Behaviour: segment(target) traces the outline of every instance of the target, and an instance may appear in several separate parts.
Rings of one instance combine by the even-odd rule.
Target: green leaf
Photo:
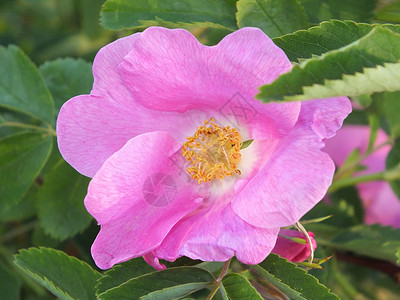
[[[47,135],[36,133],[20,133],[0,139],[0,183],[0,210],[5,211],[9,209],[20,201],[35,179],[44,165],[51,151],[52,145],[52,139]]]
[[[397,140],[393,146],[392,147],[387,157],[386,158],[386,169],[389,170],[393,168],[398,167],[400,164],[400,140]],[[400,200],[400,179],[396,180],[389,181],[389,183],[393,191],[397,196]]]
[[[397,259],[397,263],[400,263],[400,248],[399,248],[396,253]]]
[[[252,267],[257,274],[268,281],[273,284],[289,297],[291,299],[339,299],[335,294],[330,293],[329,289],[320,283],[317,279],[298,267],[294,264],[272,253],[260,264]]]
[[[141,256],[123,263],[118,264],[114,266],[109,270],[105,272],[104,276],[100,279],[98,284],[96,287],[96,295],[99,295],[110,289],[116,287],[133,278],[135,278],[145,274],[154,272],[154,268],[147,264]]]
[[[396,62],[400,60],[400,35],[382,27],[375,27],[372,31],[360,39],[345,47],[331,51],[319,57],[309,59],[296,66],[289,72],[280,76],[273,83],[259,87],[261,92],[255,97],[261,99],[265,102],[281,100],[294,101],[328,97],[342,95],[359,95],[363,93],[377,91],[398,89],[399,84],[393,81],[392,76],[400,77],[397,73],[399,66]],[[373,76],[385,76],[383,79],[372,77]],[[390,81],[383,85],[382,80],[388,80]],[[363,72],[360,74],[355,74],[359,72]]]
[[[37,201],[38,215],[40,223],[46,233],[55,238],[62,240],[69,238],[82,231],[89,225],[92,219],[84,207],[83,200],[86,194],[88,185],[90,179],[79,174],[69,165],[62,159],[54,166],[50,173],[45,176],[44,181],[37,195]]]
[[[0,73],[4,75],[0,77],[0,105],[9,109],[24,113],[40,120],[49,125],[53,120],[53,101],[50,94],[45,85],[43,79],[36,67],[20,49],[14,46],[9,46],[8,48],[0,47]]]
[[[394,92],[390,93],[384,93],[381,100],[383,111],[384,116],[389,125],[390,131],[391,136],[395,138],[400,136],[400,120],[399,116],[400,108],[400,92]]]
[[[299,0],[305,9],[312,23],[320,23],[321,21],[333,19],[352,20],[359,22],[368,22],[374,15],[373,11],[376,6],[377,0],[356,0],[348,1],[326,0]]]
[[[237,28],[234,15],[236,11],[233,0],[205,0],[201,1],[195,0],[173,0],[169,1],[157,0],[139,0],[135,1],[123,0],[108,0],[103,6],[101,13],[101,22],[104,27],[108,29],[116,30],[139,27],[142,25],[141,21],[149,21],[153,20],[157,17],[169,22],[183,22],[187,23],[198,22],[208,22],[220,24],[226,27],[233,29]]]
[[[19,300],[20,298],[20,291],[21,285],[20,281],[16,275],[16,274],[12,272],[9,268],[4,265],[0,259],[0,287],[1,295],[2,299],[13,300]]]
[[[108,299],[112,300],[117,299],[123,299],[164,300],[180,298],[190,294],[195,291],[205,288],[213,283],[214,279],[211,273],[199,268],[193,267],[177,267],[175,268],[170,268],[162,271],[158,271],[131,279],[126,282],[99,295],[99,299],[104,300]]]
[[[237,3],[237,7],[238,11],[236,15],[239,28],[246,27],[258,27],[264,31],[271,38],[276,37],[302,29],[305,29],[309,27],[309,23],[308,18],[303,8],[297,0],[287,0],[283,1],[279,0],[239,0]]]
[[[370,134],[368,143],[367,152],[369,152],[373,150],[376,140],[378,136],[378,132],[380,128],[380,120],[378,115],[374,113],[370,113],[369,115],[368,113],[368,118],[370,130]]]
[[[59,59],[45,63],[39,67],[39,69],[53,97],[55,105],[55,115],[57,115],[60,108],[66,100],[80,94],[88,94],[93,86],[92,64],[81,59],[65,58],[63,59]]]
[[[35,205],[34,196],[38,190],[38,184],[32,184],[21,200],[14,203],[6,208],[1,206],[0,213],[0,222],[4,222],[21,221],[30,218],[36,214],[36,209]]]
[[[101,274],[95,271],[86,263],[68,255],[61,251],[43,247],[41,248],[30,248],[26,250],[20,250],[19,254],[15,255],[15,264],[28,274],[30,277],[61,299],[78,299],[82,300],[89,299],[96,299],[94,287],[97,279],[101,278]]]
[[[317,26],[309,28],[308,30],[300,30],[294,33],[285,35],[281,37],[273,39],[274,43],[284,51],[291,61],[295,61],[321,55],[327,52],[344,47],[356,41],[366,35],[375,27],[384,27],[400,34],[400,26],[396,25],[373,25],[361,23],[356,23],[352,21],[346,21],[332,20],[328,22],[323,22]]]
[[[229,274],[223,278],[222,283],[228,296],[230,300],[249,299],[254,299],[254,300],[258,299],[262,300],[263,299],[257,291],[246,278],[239,274],[231,273],[233,274]]]
[[[307,229],[314,233],[318,244],[325,245],[341,251],[350,251],[360,255],[382,260],[396,262],[397,258],[396,253],[400,247],[400,229],[395,229],[388,226],[381,226],[377,224],[371,225],[358,225],[348,228],[339,228],[335,226],[318,223],[313,224],[309,224]]]

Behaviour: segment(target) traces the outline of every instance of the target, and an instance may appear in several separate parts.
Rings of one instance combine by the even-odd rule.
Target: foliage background
[[[264,101],[281,99],[287,101],[348,94],[362,109],[352,113],[345,123],[367,124],[372,127],[371,141],[380,126],[388,133],[393,147],[387,163],[388,171],[380,179],[389,179],[394,191],[400,196],[400,179],[398,168],[400,161],[400,68],[400,26],[400,1],[268,0],[171,1],[85,0],[3,0],[0,4],[0,45],[0,78],[0,294],[5,299],[67,299],[100,299],[139,298],[140,290],[153,299],[172,299],[190,294],[195,299],[204,299],[218,286],[214,299],[242,299],[246,296],[252,299],[309,299],[336,298],[323,284],[342,299],[398,299],[400,274],[400,230],[378,225],[364,226],[362,205],[352,184],[335,183],[337,188],[331,188],[332,207],[320,202],[304,219],[308,220],[329,215],[335,216],[320,223],[307,224],[307,229],[315,233],[318,245],[315,264],[311,266],[297,266],[273,255],[258,266],[250,267],[233,260],[228,274],[220,283],[216,281],[223,265],[219,263],[202,263],[181,258],[166,271],[156,272],[139,259],[122,264],[105,273],[97,269],[90,256],[90,246],[99,230],[82,204],[89,179],[78,174],[61,157],[56,146],[55,121],[60,107],[70,97],[90,91],[93,81],[91,66],[95,53],[104,45],[118,38],[154,25],[176,28],[183,27],[191,31],[203,44],[214,45],[225,35],[240,27],[255,26],[263,29],[297,66],[289,73],[270,85],[262,88],[259,98]],[[319,266],[325,258],[332,255],[331,259]],[[332,19],[354,22],[328,21]],[[353,163],[359,158],[354,154]],[[369,25],[385,23],[393,25]]]

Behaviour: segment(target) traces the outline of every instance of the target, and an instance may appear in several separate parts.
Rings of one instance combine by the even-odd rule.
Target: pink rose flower
[[[373,181],[359,184],[356,186],[365,209],[365,224],[371,224],[378,223],[382,225],[390,225],[396,227],[400,227],[400,201],[393,192],[389,184],[385,181]],[[369,143],[370,129],[368,126],[362,126],[348,125],[339,130],[334,138],[330,139],[326,144],[326,150],[338,166],[342,165],[350,153],[356,148],[360,149],[361,156],[366,151]],[[355,175],[369,174],[384,171],[386,158],[391,148],[389,144],[374,152],[361,162],[367,169],[356,173]],[[383,130],[379,130],[375,146],[382,144],[388,140],[388,137]]]
[[[92,178],[85,201],[86,208],[102,227],[92,247],[92,255],[97,265],[103,269],[141,255],[156,268],[163,269],[158,259],[172,261],[181,256],[208,261],[224,261],[235,255],[243,263],[256,264],[262,261],[274,247],[280,227],[293,225],[324,196],[332,180],[334,165],[327,153],[321,150],[324,146],[324,139],[333,136],[351,110],[349,100],[344,97],[300,103],[264,104],[254,99],[260,85],[270,83],[281,74],[290,70],[291,64],[285,54],[258,28],[244,28],[226,36],[218,45],[210,47],[202,45],[187,31],[153,27],[109,44],[100,50],[93,64],[94,84],[90,95],[80,95],[67,101],[60,111],[57,126],[59,148],[64,158],[82,174]],[[247,148],[241,149],[243,141],[254,140]]]
[[[272,251],[273,253],[277,254],[286,259],[293,262],[301,262],[307,259],[311,254],[311,250],[306,238],[305,235],[295,230],[290,230],[282,229],[279,233],[276,244]],[[310,237],[314,252],[317,247],[317,243],[314,239],[314,235],[312,232],[308,232]],[[294,238],[298,238],[304,240],[304,243],[299,243],[286,237]]]

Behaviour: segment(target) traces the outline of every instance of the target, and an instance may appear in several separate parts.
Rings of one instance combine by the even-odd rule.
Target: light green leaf
[[[397,259],[397,263],[400,263],[400,248],[399,248],[396,253]]]
[[[140,257],[118,264],[114,266],[109,270],[105,272],[104,276],[100,279],[98,284],[96,287],[96,295],[99,295],[110,289],[116,287],[133,278],[135,278],[145,274],[154,272],[154,268],[147,264],[142,257]]]
[[[93,83],[92,64],[81,59],[65,58],[63,59],[58,59],[53,61],[47,62],[39,67],[39,69],[53,97],[55,105],[55,115],[57,115],[60,108],[68,99],[77,95],[90,93]]]
[[[387,157],[386,158],[386,169],[389,170],[396,167],[400,166],[400,140],[397,140],[393,146],[392,147]],[[389,181],[389,183],[393,191],[397,196],[400,200],[400,180],[398,179],[396,180]],[[398,98],[397,101],[399,100]],[[398,111],[397,114],[399,113]]]
[[[258,299],[262,300],[263,299],[257,291],[246,278],[239,274],[231,273],[233,274],[229,274],[223,278],[222,283],[226,292],[230,300],[254,299],[254,300]]]
[[[332,294],[327,287],[319,283],[317,279],[298,267],[294,264],[276,255],[271,253],[262,263],[256,266],[252,267],[257,274],[274,285],[282,291],[285,295],[291,299],[339,299],[336,295]]]
[[[95,271],[88,265],[84,262],[73,257],[67,256],[64,252],[48,248],[30,248],[26,250],[19,250],[20,254],[15,255],[15,264],[28,274],[30,277],[61,299],[78,299],[83,300],[96,299],[94,287],[97,279],[101,278],[101,274]]]
[[[13,110],[27,114],[49,125],[53,122],[53,101],[50,94],[45,85],[43,79],[36,67],[24,53],[18,48],[14,46],[9,46],[8,48],[0,47],[0,74],[4,74],[0,78],[0,106]]]
[[[237,3],[237,7],[238,11],[236,15],[239,28],[246,27],[257,27],[263,30],[271,38],[276,37],[302,29],[305,29],[309,27],[309,23],[308,18],[298,0],[287,0],[283,1],[279,0],[239,0]]]
[[[47,135],[36,133],[20,133],[0,139],[0,206],[1,210],[6,211],[19,202],[31,185],[44,165],[51,151],[52,145],[52,138]]]
[[[347,46],[368,34],[374,27],[383,27],[391,30],[394,32],[400,33],[400,26],[396,25],[373,25],[361,23],[356,23],[352,21],[346,21],[332,20],[328,22],[323,22],[317,26],[312,27],[307,30],[302,30],[273,39],[274,43],[284,51],[291,61],[296,61],[321,55],[327,52]]]
[[[172,22],[164,20],[158,17],[155,17],[155,20],[139,21],[141,25],[142,26],[134,27],[134,29],[140,31],[152,26],[156,26],[168,28],[173,29],[180,28],[184,28],[190,31],[192,28],[199,27],[207,28],[218,29],[222,32],[225,31],[225,35],[230,33],[234,31],[234,30],[226,27],[220,24],[209,22],[190,22],[192,23],[184,22]]]
[[[84,207],[83,200],[87,191],[87,187],[90,179],[79,174],[62,159],[54,166],[50,173],[45,176],[43,183],[37,195],[37,201],[38,215],[40,223],[45,232],[51,236],[60,240],[64,240],[84,230],[90,223],[92,219]]]
[[[387,80],[396,75],[399,66],[397,64],[400,58],[400,35],[382,27],[376,27],[366,35],[360,39],[346,47],[331,51],[319,57],[309,59],[296,66],[289,72],[280,76],[273,83],[260,87],[260,93],[255,97],[261,99],[265,102],[283,100],[294,101],[343,95],[359,95],[368,92],[387,90],[397,90],[399,84],[391,80],[385,84],[374,76],[386,76],[381,80]]]
[[[328,246],[341,251],[350,251],[360,255],[382,260],[396,262],[397,258],[396,253],[400,247],[400,229],[395,229],[388,226],[381,226],[377,224],[371,225],[358,225],[348,228],[339,228],[335,226],[319,223],[309,224],[307,229],[314,233],[318,244]]]
[[[108,0],[103,6],[101,14],[101,22],[104,27],[108,29],[116,30],[139,27],[143,24],[139,21],[149,21],[153,20],[157,17],[169,22],[183,22],[187,23],[198,22],[208,22],[220,24],[226,27],[233,29],[237,28],[234,15],[236,11],[234,1],[230,0],[205,0],[201,1],[195,0],[174,0],[170,1],[156,0],[139,0],[135,1],[123,0]]]
[[[99,299],[104,300],[108,299],[112,300],[117,299],[132,299],[155,300],[161,300],[176,299],[191,294],[192,292],[200,290],[212,284],[214,280],[213,275],[203,269],[192,267],[178,267],[174,268],[170,268],[162,271],[158,271],[131,279],[126,282],[99,295]]]
[[[374,15],[373,11],[376,6],[377,0],[355,0],[349,1],[327,0],[299,0],[304,7],[312,23],[319,23],[322,21],[333,19],[352,20],[359,22],[368,22]]]

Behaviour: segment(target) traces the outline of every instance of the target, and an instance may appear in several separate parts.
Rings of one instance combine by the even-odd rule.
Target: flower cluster
[[[172,261],[182,256],[209,261],[225,261],[235,255],[243,263],[258,264],[274,249],[280,228],[294,224],[324,196],[331,183],[335,167],[328,154],[322,150],[325,139],[333,136],[351,110],[350,101],[345,97],[303,102],[262,104],[254,99],[260,85],[270,83],[292,67],[285,54],[261,30],[254,28],[243,28],[225,37],[218,45],[210,47],[202,45],[187,31],[154,27],[111,43],[99,51],[93,65],[94,84],[90,95],[80,95],[69,100],[61,109],[57,124],[58,144],[63,156],[76,170],[92,178],[85,201],[86,208],[102,227],[92,247],[93,258],[100,268],[106,269],[117,263],[142,255],[155,268],[162,269],[159,259]]]

